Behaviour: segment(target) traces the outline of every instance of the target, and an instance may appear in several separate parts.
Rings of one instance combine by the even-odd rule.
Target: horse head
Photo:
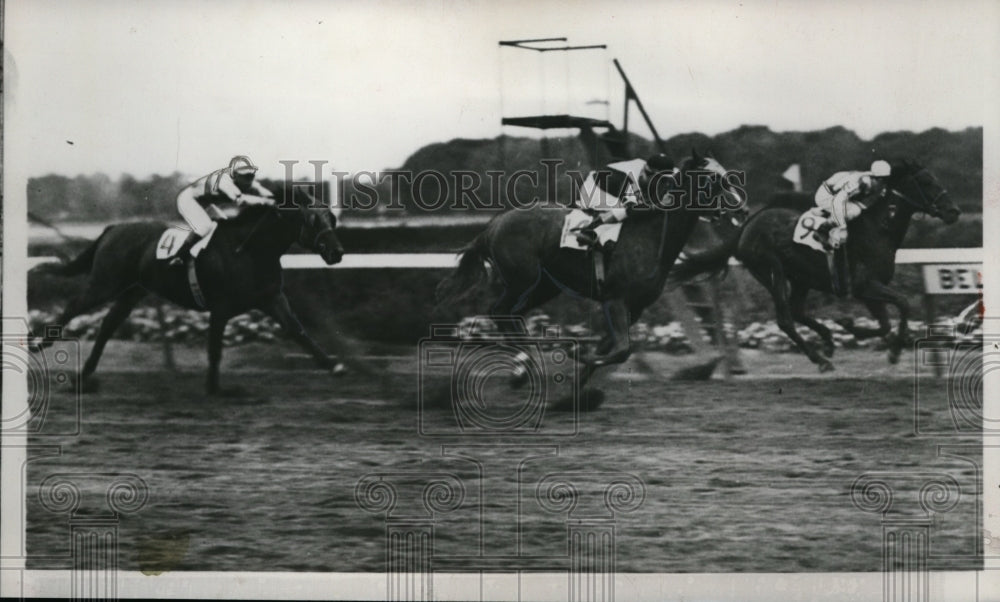
[[[925,213],[941,219],[947,224],[952,224],[957,221],[961,213],[950,197],[947,191],[929,171],[921,165],[912,161],[892,162],[891,173],[887,178],[887,190],[907,203],[914,211]]]
[[[733,225],[738,226],[745,221],[749,213],[746,202],[746,193],[742,186],[746,183],[740,172],[727,170],[712,154],[700,155],[692,148],[692,154],[682,162],[679,169],[683,186],[691,194],[687,205],[694,210],[708,213],[704,216],[714,223],[727,216]],[[701,201],[706,193],[709,203]]]
[[[304,186],[286,183],[276,195],[279,200],[276,208],[279,218],[297,230],[297,241],[299,245],[320,255],[327,265],[335,265],[343,259],[344,249],[336,234],[337,219],[332,210],[306,191]]]

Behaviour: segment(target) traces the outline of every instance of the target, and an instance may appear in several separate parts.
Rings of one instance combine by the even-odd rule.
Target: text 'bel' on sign
[[[925,286],[927,294],[975,294],[982,290],[982,281],[981,277],[982,263],[969,263],[967,264],[924,264],[923,269]]]

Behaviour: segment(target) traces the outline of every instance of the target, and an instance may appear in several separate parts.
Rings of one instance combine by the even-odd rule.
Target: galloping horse
[[[606,280],[599,290],[592,275],[591,263],[581,251],[559,247],[564,220],[570,209],[537,207],[527,210],[513,210],[497,216],[462,252],[459,266],[438,288],[439,304],[456,300],[487,276],[485,261],[493,266],[495,276],[502,285],[502,292],[490,310],[491,317],[520,316],[552,299],[564,291],[601,302],[608,331],[597,346],[597,356],[586,358],[580,379],[581,387],[598,367],[625,362],[631,352],[628,331],[648,306],[660,296],[670,270],[700,217],[721,215],[724,210],[745,212],[738,187],[728,185],[727,172],[715,159],[692,154],[680,168],[680,182],[687,182],[701,175],[710,175],[711,206],[699,207],[691,197],[682,205],[669,209],[650,208],[636,212],[624,222],[619,238],[607,265]],[[497,320],[501,332],[510,324],[510,320]],[[715,202],[720,195],[726,202]]]
[[[921,212],[941,219],[947,224],[956,223],[960,213],[945,190],[928,170],[915,162],[903,161],[892,164],[885,193],[870,203],[860,216],[849,222],[846,260],[853,296],[864,303],[879,323],[879,328],[856,327],[849,318],[837,321],[858,339],[884,335],[889,345],[889,360],[894,364],[908,338],[909,305],[905,296],[889,287],[895,268],[895,255],[902,243],[914,213]],[[793,233],[801,212],[783,207],[767,207],[754,214],[720,246],[682,259],[671,276],[672,280],[683,281],[703,273],[724,270],[730,257],[735,256],[771,294],[775,305],[778,325],[817,366],[821,372],[832,370],[834,365],[826,358],[832,356],[834,347],[831,331],[806,313],[805,302],[810,290],[833,292],[832,280],[824,253],[793,241]],[[796,321],[812,329],[822,340],[822,354],[805,343],[794,327]],[[899,313],[898,335],[892,336],[886,303],[894,305]],[[811,198],[796,194],[801,200],[811,204]]]
[[[278,206],[249,206],[235,218],[221,221],[210,243],[196,259],[196,271],[205,305],[201,307],[190,286],[186,267],[171,267],[166,260],[156,258],[156,246],[167,225],[160,222],[135,222],[109,226],[81,255],[64,264],[42,264],[37,270],[64,276],[87,274],[89,279],[83,292],[71,300],[57,320],[57,325],[66,325],[73,317],[92,311],[109,302],[114,301],[102,323],[80,377],[82,381],[93,374],[107,341],[143,297],[150,292],[186,308],[210,311],[208,342],[209,367],[207,389],[210,394],[219,392],[219,369],[225,325],[232,318],[253,309],[259,309],[270,315],[303,347],[312,355],[319,366],[332,371],[336,365],[307,334],[292,311],[283,292],[280,258],[294,242],[319,254],[329,266],[340,262],[345,252],[335,233],[336,221],[334,215],[300,187],[286,183],[274,191]],[[54,338],[36,336],[32,346],[36,349],[52,345]]]

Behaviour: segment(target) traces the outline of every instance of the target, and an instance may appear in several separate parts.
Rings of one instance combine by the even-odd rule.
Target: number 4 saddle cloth
[[[192,231],[178,227],[168,227],[162,234],[156,247],[156,259],[160,260],[172,258],[180,248]]]

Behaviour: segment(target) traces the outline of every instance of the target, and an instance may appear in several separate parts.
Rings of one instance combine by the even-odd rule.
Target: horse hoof
[[[585,388],[580,394],[580,410],[586,412],[595,411],[602,405],[606,397],[603,390],[594,388]]]
[[[901,352],[898,350],[889,350],[887,359],[889,363],[894,365],[899,363]]]
[[[827,361],[825,361],[818,364],[818,368],[820,373],[824,373],[834,371],[835,368],[833,364]]]

